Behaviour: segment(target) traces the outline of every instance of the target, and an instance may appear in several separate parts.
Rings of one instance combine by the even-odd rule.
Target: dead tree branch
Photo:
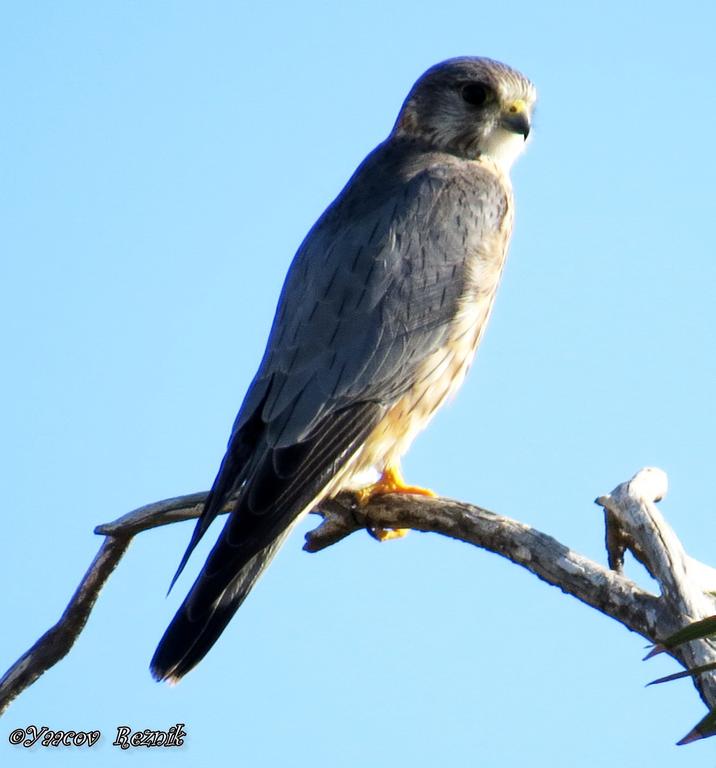
[[[178,521],[199,517],[207,491],[157,502],[141,507],[114,521],[97,527],[95,533],[105,535],[105,539],[58,622],[40,637],[31,648],[18,659],[0,680],[0,717],[14,699],[69,652],[85,625],[101,590],[127,550],[132,539],[139,532]]]
[[[679,540],[657,510],[654,502],[665,494],[665,475],[658,470],[646,469],[596,502],[605,508],[610,569],[578,554],[548,535],[522,523],[461,501],[394,494],[376,497],[365,507],[358,506],[350,493],[325,502],[317,512],[323,519],[319,526],[307,534],[304,549],[313,553],[332,545],[359,529],[406,528],[445,535],[499,554],[610,617],[655,644],[689,622],[716,613],[716,602],[708,592],[716,587],[716,571],[686,555]],[[68,653],[85,624],[100,591],[136,534],[155,527],[199,516],[206,492],[151,503],[94,530],[106,538],[58,623],[44,634],[9,670],[0,681],[0,715],[19,694]],[[631,551],[661,586],[661,597],[646,591],[620,573],[625,550]],[[702,639],[669,651],[685,667],[716,661],[716,650],[711,643]],[[716,706],[716,676],[707,672],[694,680],[703,701],[710,707]],[[232,502],[222,512],[233,509]]]
[[[467,503],[440,498],[389,495],[375,498],[364,508],[359,507],[348,494],[324,503],[319,513],[324,517],[323,523],[307,534],[304,550],[315,552],[334,544],[360,528],[406,528],[445,535],[501,555],[532,572],[541,579],[610,616],[634,631],[650,639],[654,636],[659,608],[659,598],[643,590],[627,578],[573,551],[550,536],[522,523]]]

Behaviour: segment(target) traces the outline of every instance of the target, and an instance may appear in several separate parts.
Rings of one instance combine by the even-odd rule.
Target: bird
[[[377,493],[433,493],[404,481],[399,460],[436,411],[461,386],[487,324],[506,257],[513,221],[513,196],[509,171],[528,140],[536,97],[535,85],[518,71],[490,58],[467,56],[442,61],[426,71],[410,89],[389,136],[368,155],[304,238],[288,270],[262,359],[233,424],[225,455],[172,584],[182,571],[199,540],[230,499],[236,502],[200,573],[160,641],[149,666],[154,679],[176,683],[206,656],[298,520],[326,499],[350,489],[364,505]],[[402,534],[401,530],[376,532],[382,539]]]

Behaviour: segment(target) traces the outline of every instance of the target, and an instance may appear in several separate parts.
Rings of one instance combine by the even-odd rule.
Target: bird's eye
[[[490,94],[489,88],[485,85],[478,82],[470,83],[463,86],[461,92],[463,98],[468,104],[479,107],[485,104]]]

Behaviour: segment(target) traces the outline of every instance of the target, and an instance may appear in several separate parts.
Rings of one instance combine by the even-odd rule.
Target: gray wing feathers
[[[395,194],[370,205],[362,218],[355,184],[347,199],[338,199],[305,240],[287,277],[264,360],[237,424],[243,423],[265,394],[261,415],[268,427],[267,440],[271,446],[282,447],[301,441],[325,415],[360,398],[389,402],[410,387],[412,373],[421,359],[443,343],[465,287],[467,254],[478,252],[484,236],[494,234],[506,210],[506,194],[492,176],[476,169],[471,174],[439,165],[417,174]],[[353,207],[348,227],[340,210]]]
[[[500,227],[508,205],[507,193],[495,177],[474,163],[457,162],[446,156],[420,155],[417,164],[389,147],[379,147],[367,160],[307,236],[296,255],[283,288],[264,357],[235,422],[226,456],[190,545],[192,550],[226,499],[252,478],[269,451],[281,451],[330,432],[324,422],[335,414],[363,401],[386,407],[412,386],[420,362],[443,344],[466,287],[467,262]]]

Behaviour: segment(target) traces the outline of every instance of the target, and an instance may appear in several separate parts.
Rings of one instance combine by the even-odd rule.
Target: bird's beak
[[[528,137],[530,132],[530,116],[527,104],[521,99],[516,99],[509,104],[502,116],[500,124],[505,129],[511,132],[523,135],[525,141]]]

